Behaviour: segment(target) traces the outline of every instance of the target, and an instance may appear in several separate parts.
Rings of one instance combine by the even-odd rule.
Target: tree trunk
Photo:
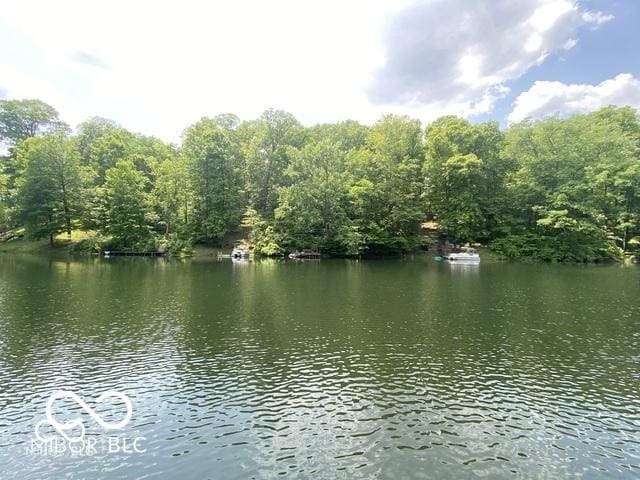
[[[65,219],[65,223],[67,235],[69,240],[71,240],[72,227],[71,226],[71,216],[66,187],[64,180],[61,185],[63,197],[63,207]]]
[[[54,233],[52,232],[50,232],[49,237],[49,242],[51,247],[55,246],[54,245]],[[49,218],[49,224],[51,227],[51,225],[53,221],[53,216],[50,214],[48,218]]]

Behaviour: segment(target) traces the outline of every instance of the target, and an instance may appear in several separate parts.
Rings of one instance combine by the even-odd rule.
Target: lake
[[[317,262],[269,261],[234,263],[230,260],[88,259],[71,261],[33,256],[0,256],[0,477],[25,480],[49,478],[92,479],[177,478],[194,479],[299,478],[324,479],[406,479],[538,478],[633,479],[640,477],[640,267],[586,266],[484,263],[478,266],[449,265],[423,257],[374,261],[326,260]],[[87,437],[103,442],[106,434],[116,435],[116,447],[136,440],[135,447],[73,452],[33,450],[35,425],[45,418],[47,400],[57,390],[74,391],[102,420],[121,418],[127,411],[118,399],[96,402],[98,395],[114,388],[132,401],[132,416],[125,427],[107,432],[77,400],[57,400],[60,419],[81,418]],[[43,430],[55,437],[56,431],[45,421]]]

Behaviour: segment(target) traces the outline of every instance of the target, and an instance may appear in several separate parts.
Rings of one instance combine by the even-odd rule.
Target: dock
[[[162,257],[166,256],[166,252],[148,251],[105,251],[101,254],[105,257],[123,256],[130,257]]]
[[[321,253],[316,251],[306,250],[302,250],[304,251],[296,251],[289,254],[289,258],[294,259],[320,259],[321,257]]]

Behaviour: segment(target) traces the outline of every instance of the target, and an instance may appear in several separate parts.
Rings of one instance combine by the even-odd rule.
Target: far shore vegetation
[[[185,129],[180,146],[134,133],[105,118],[93,117],[71,131],[53,107],[39,100],[0,100],[0,140],[7,148],[0,160],[0,252],[41,252],[62,247],[78,252],[121,251],[160,251],[190,255],[196,248],[220,247],[230,240],[245,239],[257,255],[276,256],[299,249],[313,249],[332,256],[388,255],[428,249],[437,241],[482,244],[504,258],[574,262],[617,261],[638,256],[640,249],[640,122],[633,108],[611,106],[589,114],[522,122],[502,130],[496,122],[474,124],[454,116],[441,117],[423,128],[418,120],[389,114],[370,127],[353,121],[305,127],[290,113],[269,109],[256,120],[242,121],[232,113],[202,119]]]

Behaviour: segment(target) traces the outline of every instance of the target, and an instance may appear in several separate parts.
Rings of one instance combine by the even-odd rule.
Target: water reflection
[[[592,478],[635,478],[638,472],[639,392],[640,308],[637,302],[638,270],[498,264],[466,265],[413,261],[246,262],[139,259],[56,261],[34,258],[0,257],[0,419],[3,426],[0,468],[13,478],[142,478],[148,476],[196,478],[233,478],[290,476],[304,478],[513,478],[557,478],[583,475]],[[128,433],[147,437],[147,454],[81,459],[30,458],[23,450],[50,391],[65,386],[90,398],[107,388],[124,389],[134,401],[134,417]]]
[[[469,276],[474,275],[478,275],[480,271],[480,263],[478,262],[475,263],[471,262],[446,262],[449,266],[451,272],[457,275],[464,275]]]
[[[245,266],[250,264],[251,260],[248,258],[231,258],[230,260],[233,265],[236,266]]]

